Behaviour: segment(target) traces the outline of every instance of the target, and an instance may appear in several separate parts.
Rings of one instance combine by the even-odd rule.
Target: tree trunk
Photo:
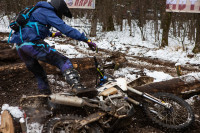
[[[164,12],[163,18],[162,21],[162,26],[163,30],[162,39],[161,47],[169,46],[168,45],[168,37],[171,21],[171,17],[172,13],[170,13]]]
[[[145,41],[144,33],[145,35],[144,30],[144,26],[146,22],[144,21],[146,21],[144,7],[145,9],[144,4],[144,0],[140,0],[138,1],[139,3],[139,10],[140,14],[139,19],[139,26],[140,28],[142,41]]]
[[[195,46],[193,50],[193,53],[199,53],[200,51],[200,14],[197,14],[197,21],[196,25],[197,29],[196,35]]]
[[[73,58],[69,60],[72,62],[74,68],[81,71],[83,70],[90,69],[95,69],[95,63],[93,58],[89,58],[90,57],[86,58]],[[24,63],[15,63],[15,64],[0,66],[0,73],[3,72],[7,72],[9,73],[13,71],[21,71],[22,69],[26,70],[26,67]],[[112,62],[114,63],[109,66],[106,67],[111,68],[113,68],[118,66],[119,67],[123,66],[123,65],[126,61],[126,59],[121,55],[114,56],[116,55],[114,55],[109,58],[106,59],[110,61],[108,62]],[[55,66],[50,65],[46,63],[40,62],[40,63],[44,68],[53,73],[55,72],[57,72],[55,73],[60,72]],[[101,62],[101,59],[98,59],[97,57],[98,62],[102,63]],[[117,66],[114,66],[115,65]]]
[[[98,16],[97,16],[99,5],[99,1],[97,0],[95,4],[96,4],[96,8],[93,13],[91,24],[91,30],[90,35],[91,37],[95,37],[96,36],[97,28],[97,23],[98,21],[97,20]]]
[[[180,78],[176,78],[169,80],[165,81],[157,82],[152,83],[140,86],[135,86],[137,87],[130,85],[134,83],[129,83],[129,86],[133,87],[138,90],[144,92],[150,93],[159,92],[163,92],[172,93],[181,96],[186,99],[192,96],[200,94],[200,73],[198,73],[194,75],[189,75],[181,76]],[[130,95],[133,95],[133,93],[129,92]]]
[[[108,17],[107,24],[108,24],[107,27],[107,31],[114,31],[115,30],[114,25],[113,18],[112,14]]]
[[[155,29],[154,33],[155,37],[155,42],[159,41],[159,37],[158,26],[158,15],[157,4],[158,6],[157,1],[154,1],[153,5],[154,3],[154,31]]]
[[[97,28],[97,14],[95,10],[92,18],[91,27],[90,37],[95,37],[96,36]]]
[[[113,7],[112,9],[113,5],[113,0],[109,0],[109,1],[104,0],[104,3],[106,3],[104,6],[103,17],[104,15],[103,27],[103,31],[114,31],[115,30],[114,26],[113,17]]]

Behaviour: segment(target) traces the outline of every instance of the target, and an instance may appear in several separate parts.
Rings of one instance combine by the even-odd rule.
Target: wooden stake
[[[13,121],[12,117],[8,111],[3,111],[2,115],[1,116],[1,121],[0,132],[5,133],[14,133],[14,128]]]

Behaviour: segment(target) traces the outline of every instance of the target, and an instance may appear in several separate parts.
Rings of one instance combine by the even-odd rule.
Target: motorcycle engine
[[[124,99],[123,97],[119,98],[120,97],[116,98],[113,98],[108,100],[107,105],[109,106],[110,110],[110,112],[108,112],[116,117],[120,117],[119,118],[127,116],[132,106],[125,100]]]

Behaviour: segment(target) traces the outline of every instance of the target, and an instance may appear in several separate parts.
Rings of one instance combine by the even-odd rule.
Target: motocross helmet
[[[72,18],[72,15],[68,7],[67,8],[66,0],[49,0],[49,2],[55,9],[57,16],[62,19],[62,17],[63,15],[69,18]]]

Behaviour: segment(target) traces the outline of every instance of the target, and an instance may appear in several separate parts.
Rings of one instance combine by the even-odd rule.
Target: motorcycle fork
[[[169,104],[163,101],[162,100],[155,97],[147,93],[141,92],[133,88],[129,87],[127,87],[129,91],[130,91],[138,95],[143,97],[148,100],[158,104],[168,109],[170,109],[170,108]],[[129,97],[126,98],[126,99],[134,104],[142,106],[140,105],[143,105],[139,102]]]

